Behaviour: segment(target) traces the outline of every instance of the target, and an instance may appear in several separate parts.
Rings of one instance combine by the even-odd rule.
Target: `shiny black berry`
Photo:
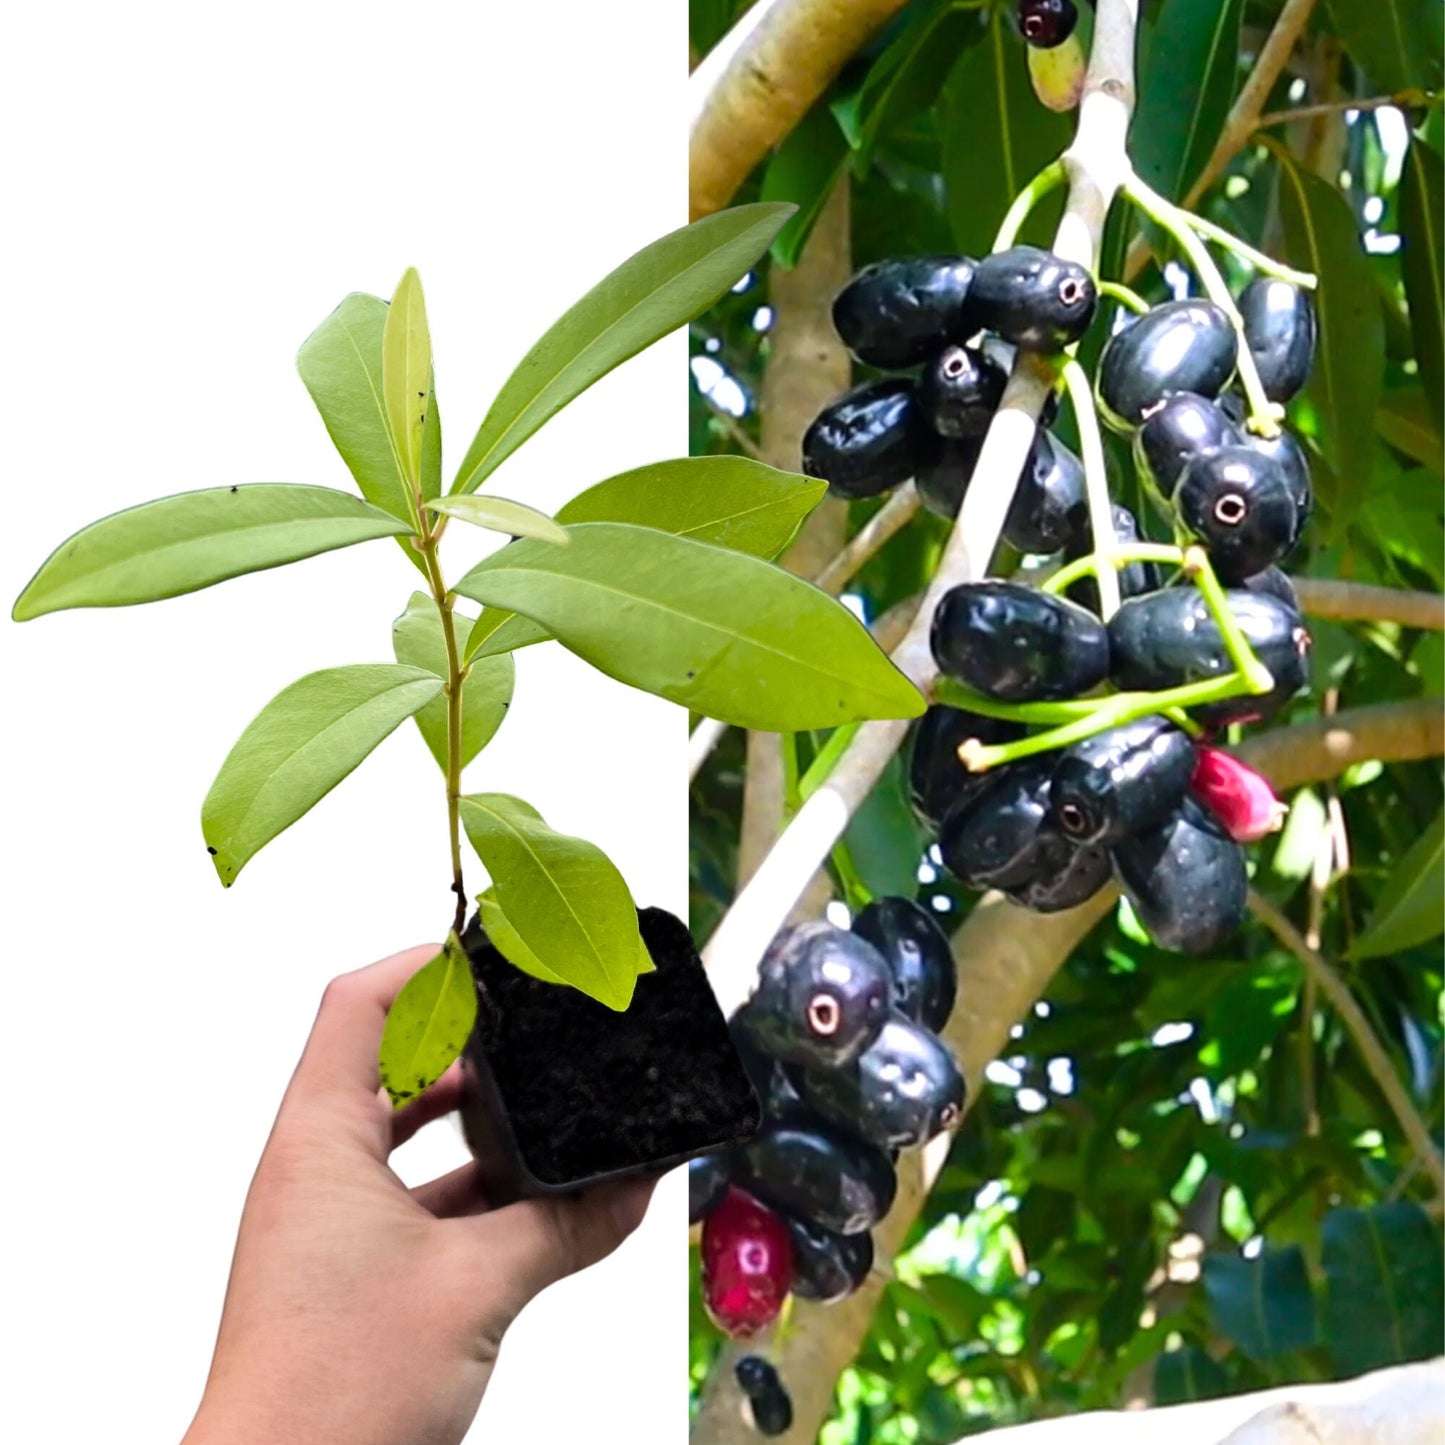
[[[874,1039],[886,1016],[893,981],[886,961],[867,941],[819,919],[784,930],[773,940],[760,962],[757,988],[736,1016],[737,1023],[757,1046],[783,1062],[836,1066],[854,1060]]]
[[[866,1231],[849,1235],[839,1234],[808,1219],[783,1216],[792,1238],[794,1261],[793,1293],[799,1297],[820,1303],[834,1303],[855,1292],[869,1275],[874,1261],[873,1236]]]
[[[745,1022],[746,1005],[729,1022],[729,1029],[741,1062],[758,1098],[764,1118],[787,1118],[804,1107],[788,1067],[765,1049],[755,1037]]]
[[[960,584],[944,593],[930,627],[933,656],[941,670],[977,692],[1002,701],[1017,702],[1074,698],[1093,689],[1109,672],[1108,637],[1099,619],[1075,603],[1012,582],[987,581]]]
[[[937,840],[943,863],[959,880],[978,888],[1022,889],[1061,870],[1074,848],[1053,826],[1047,807],[1052,764],[1048,757],[1032,757],[991,770],[987,787],[957,804],[944,819]]]
[[[1299,514],[1281,469],[1265,455],[1245,445],[1221,447],[1195,457],[1185,468],[1173,500],[1180,530],[1204,544],[1216,575],[1230,586],[1273,565],[1291,551],[1299,531]]]
[[[835,329],[857,360],[882,369],[902,369],[916,365],[958,337],[965,303],[973,273],[973,262],[961,256],[928,256],[878,261],[859,272],[835,299],[832,312]]]
[[[1087,525],[1087,498],[1082,462],[1072,451],[1042,428],[1037,434],[1017,486],[1003,529],[1003,538],[1016,549],[1024,553],[1053,554],[1078,539]]]
[[[1188,789],[1195,769],[1195,748],[1189,736],[1163,716],[1150,715],[1102,732],[1069,747],[1058,755],[1049,792],[1050,813],[1057,828],[1076,843],[1110,846],[1142,830],[1159,826],[1178,806]]]
[[[1160,584],[1160,571],[1155,563],[1135,561],[1117,571],[1120,598],[1127,598],[1156,590]],[[1114,536],[1121,546],[1140,541],[1142,536],[1136,516],[1127,508],[1115,502],[1111,507]],[[1065,589],[1065,596],[1096,615],[1100,614],[1100,599],[1096,580],[1087,576]],[[1093,550],[1093,535],[1086,516],[1083,534],[1065,549],[1065,561],[1072,561]]]
[[[911,899],[896,896],[874,899],[853,918],[852,930],[873,945],[889,964],[893,977],[893,1006],[906,1017],[934,1032],[942,1031],[952,1011],[957,993],[957,969],[949,940],[932,913]]]
[[[1261,276],[1247,286],[1237,302],[1243,320],[1245,340],[1255,362],[1266,396],[1272,401],[1286,403],[1303,387],[1310,373],[1316,351],[1317,333],[1315,310],[1309,293],[1287,282]]]
[[[1177,810],[1161,825],[1124,841],[1113,850],[1118,875],[1140,921],[1153,940],[1165,948],[1188,953],[1206,952],[1224,942],[1243,922],[1247,905],[1248,879],[1243,849],[1208,810],[1187,795]]]
[[[689,1202],[689,1222],[695,1224],[715,1208],[729,1188],[730,1182],[728,1167],[723,1156],[714,1154],[702,1156],[689,1161],[688,1170]]]
[[[1123,690],[1159,690],[1222,676],[1234,670],[1221,635],[1203,596],[1192,586],[1179,586],[1130,600],[1122,605],[1108,624],[1115,682]],[[1299,614],[1271,595],[1235,589],[1225,593],[1234,616],[1257,658],[1271,672],[1275,687],[1262,696],[1247,695],[1190,709],[1192,715],[1207,726],[1267,719],[1303,686],[1307,679],[1306,656],[1310,641]]]
[[[1007,379],[1006,374],[979,351],[960,345],[950,345],[937,354],[923,369],[918,384],[918,398],[924,417],[935,432],[944,437],[958,439],[981,436],[987,429],[1001,398]]]
[[[1109,851],[1102,847],[1087,845],[1063,854],[1054,871],[1021,886],[1007,891],[1007,896],[1022,906],[1043,915],[1079,906],[1099,892],[1112,877],[1112,866]]]
[[[825,408],[808,428],[803,441],[803,472],[826,481],[832,494],[847,499],[866,498],[887,491],[912,477],[928,450],[928,432],[917,402],[913,381],[907,378],[889,378],[856,387]]]
[[[975,469],[983,444],[982,435],[964,439],[934,438],[915,474],[915,484],[923,505],[933,513],[951,520],[957,516]]]
[[[991,331],[1024,350],[1056,353],[1083,336],[1093,318],[1097,303],[1097,290],[1087,269],[1033,246],[1017,246],[982,259],[976,267],[967,302],[965,326]]]
[[[1162,303],[1110,338],[1101,356],[1096,379],[1096,395],[1103,418],[1118,431],[1130,434],[1167,397],[1187,391],[1209,399],[1218,396],[1234,374],[1238,342],[1233,324],[1221,308],[1207,301],[1186,300]]]
[[[1273,566],[1244,580],[1240,585],[1244,590],[1273,597],[1295,613],[1299,613],[1301,609],[1297,591],[1289,576],[1278,567]]]
[[[1279,467],[1295,505],[1298,528],[1297,535],[1302,534],[1313,511],[1313,494],[1310,468],[1304,451],[1297,439],[1288,431],[1282,429],[1276,437],[1265,438],[1244,431],[1241,437],[1242,443]]]
[[[1073,34],[1077,24],[1078,12],[1073,0],[1019,0],[1016,10],[1016,24],[1025,41],[1035,49],[1052,49],[1061,44]]]
[[[985,745],[1009,743],[1025,735],[1024,725],[938,704],[931,706],[914,727],[908,763],[910,801],[920,820],[935,831],[947,811],[962,797],[982,789],[990,774],[970,772],[957,757],[960,744],[975,738]]]
[[[1185,468],[1195,457],[1223,446],[1236,444],[1241,439],[1236,427],[1217,402],[1190,392],[1182,392],[1163,400],[1134,434],[1133,455],[1140,479],[1155,501],[1165,509],[1171,505],[1179,480]]]
[[[748,1192],[782,1212],[814,1221],[840,1234],[851,1235],[868,1230],[887,1213],[897,1188],[893,1165],[884,1151],[844,1131],[820,1122],[814,1123],[767,1123],[739,1153],[740,1171]]]
[[[764,1437],[775,1437],[786,1433],[792,1426],[793,1412],[791,1400],[775,1367],[761,1356],[750,1355],[740,1358],[734,1368],[735,1380],[746,1398],[753,1428]]]

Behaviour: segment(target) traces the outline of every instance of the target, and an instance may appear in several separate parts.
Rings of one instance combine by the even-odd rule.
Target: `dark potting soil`
[[[639,927],[656,969],[638,977],[631,1007],[619,1014],[572,988],[540,981],[517,969],[492,946],[474,918],[464,936],[479,989],[478,1022],[468,1048],[484,1050],[525,1165],[544,1184],[557,1185],[743,1141],[759,1127],[760,1109],[685,923],[663,909],[639,909]]]

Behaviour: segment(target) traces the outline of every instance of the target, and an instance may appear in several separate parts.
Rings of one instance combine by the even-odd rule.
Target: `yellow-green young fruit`
[[[1050,49],[1027,47],[1027,61],[1034,92],[1043,105],[1056,112],[1066,112],[1077,108],[1082,95],[1087,67],[1086,55],[1077,36],[1072,34],[1066,41]]]

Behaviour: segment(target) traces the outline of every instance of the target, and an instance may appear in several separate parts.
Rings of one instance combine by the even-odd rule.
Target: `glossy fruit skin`
[[[1218,629],[1201,594],[1194,587],[1175,587],[1124,602],[1109,624],[1114,680],[1122,690],[1159,690],[1223,675],[1233,670]],[[1306,683],[1309,639],[1299,614],[1271,595],[1232,589],[1226,593],[1231,609],[1254,653],[1274,677],[1275,688],[1261,696],[1244,696],[1191,709],[1191,714],[1207,727],[1267,719]]]
[[[1258,594],[1271,596],[1297,614],[1301,611],[1297,590],[1288,575],[1277,566],[1273,566],[1245,580],[1239,585],[1245,590]]]
[[[1287,430],[1282,429],[1275,438],[1263,438],[1246,432],[1242,433],[1243,444],[1269,460],[1280,469],[1295,506],[1297,519],[1297,536],[1302,533],[1313,511],[1313,494],[1310,468],[1305,452],[1295,437]]]
[[[1157,590],[1160,585],[1160,571],[1156,564],[1149,562],[1131,562],[1117,572],[1121,600]],[[1111,507],[1114,534],[1117,542],[1123,545],[1139,541],[1142,535],[1137,519],[1131,510],[1115,502]],[[1097,616],[1100,612],[1100,599],[1095,578],[1085,577],[1065,589],[1065,596]],[[1092,530],[1086,518],[1083,535],[1065,549],[1065,561],[1074,561],[1093,549]]]
[[[812,1123],[800,1122],[768,1122],[740,1152],[741,1172],[749,1190],[778,1210],[814,1221],[838,1233],[850,1235],[868,1230],[888,1212],[896,1190],[896,1175],[887,1154],[875,1146],[820,1121]]]
[[[884,1025],[878,1037],[853,1065],[833,1070],[801,1070],[799,1085],[805,1100],[819,1116],[884,1149],[918,1147],[943,1130],[954,1126],[961,1119],[965,1090],[963,1078],[951,1053],[931,1030],[924,1028],[897,1012]]]
[[[689,1223],[696,1223],[710,1213],[720,1202],[729,1188],[729,1171],[724,1156],[713,1154],[691,1159],[688,1166],[689,1208]]]
[[[831,309],[835,330],[858,361],[886,370],[910,368],[924,361],[957,336],[974,270],[974,262],[963,256],[929,256],[882,260],[862,269],[838,295]]]
[[[1237,428],[1217,402],[1190,392],[1182,392],[1167,398],[1147,417],[1134,435],[1133,454],[1137,473],[1154,500],[1165,510],[1171,505],[1180,478],[1185,468],[1195,457],[1220,447],[1237,444],[1241,439]]]
[[[1082,337],[1096,313],[1097,290],[1086,268],[1035,247],[1022,245],[986,257],[977,264],[969,293],[964,324],[970,329],[988,329],[1024,350],[1055,353]]]
[[[1051,49],[1061,44],[1072,35],[1077,24],[1078,12],[1073,0],[1019,0],[1016,10],[1016,24],[1025,41],[1031,46],[1040,49]]]
[[[1075,603],[1011,582],[985,581],[957,585],[943,595],[932,620],[930,642],[939,669],[981,694],[1003,701],[1017,702],[1074,698],[1093,689],[1109,672],[1108,637],[1099,619]]]
[[[941,436],[954,439],[977,438],[985,432],[1002,396],[1007,375],[978,350],[960,345],[949,345],[931,359],[921,372],[918,385],[918,401],[928,425]]]
[[[914,726],[908,757],[909,796],[916,815],[929,827],[935,831],[952,805],[988,785],[990,774],[969,772],[958,759],[957,748],[972,737],[989,746],[1015,741],[1027,732],[1021,724],[935,703]]]
[[[793,1292],[797,1297],[820,1303],[834,1303],[855,1292],[871,1271],[874,1260],[874,1243],[869,1231],[846,1235],[825,1228],[814,1221],[785,1215],[784,1219],[791,1233],[795,1265]]]
[[[1018,552],[1051,555],[1076,541],[1087,527],[1087,497],[1082,461],[1068,448],[1042,428],[1038,433],[1021,474],[1003,528],[1003,538]]]
[[[1181,532],[1204,543],[1216,575],[1227,585],[1233,585],[1281,560],[1293,547],[1300,530],[1299,512],[1281,469],[1265,455],[1247,445],[1224,446],[1194,457],[1185,468],[1173,500]]]
[[[1110,847],[1133,833],[1160,826],[1178,806],[1189,787],[1196,766],[1195,749],[1189,736],[1163,716],[1150,715],[1102,732],[1073,745],[1059,753],[1049,789],[1050,816],[1057,829],[1076,843]]]
[[[764,1437],[775,1437],[786,1433],[791,1427],[793,1419],[792,1402],[775,1367],[760,1356],[750,1355],[739,1359],[734,1368],[735,1379],[747,1400],[753,1428]]]
[[[1190,791],[1224,827],[1235,840],[1242,843],[1256,841],[1281,829],[1289,808],[1277,798],[1268,782],[1261,774],[1230,754],[1204,745],[1198,749],[1198,757]]]
[[[875,496],[911,478],[928,451],[927,431],[911,379],[887,378],[854,388],[825,408],[808,428],[803,441],[803,470],[807,475],[825,480],[832,494],[849,500]]]
[[[988,786],[957,804],[944,819],[937,840],[944,865],[960,880],[977,888],[994,887],[1007,891],[1023,889],[1063,869],[1074,849],[1051,825],[1047,808],[1053,761],[1046,757],[1030,757],[990,770]]]
[[[1103,419],[1118,432],[1131,434],[1165,398],[1187,391],[1208,399],[1216,398],[1234,374],[1238,343],[1233,324],[1221,308],[1208,301],[1186,300],[1162,303],[1110,338],[1101,356],[1096,377],[1096,396]]]
[[[1105,848],[1089,845],[1061,854],[1054,871],[1018,888],[1008,890],[1007,895],[1011,900],[1037,913],[1047,914],[1075,907],[1085,902],[1102,889],[1112,876],[1111,854]]]
[[[1163,825],[1125,840],[1113,850],[1120,880],[1142,925],[1158,945],[1180,952],[1201,953],[1216,947],[1236,931],[1245,917],[1248,891],[1248,878],[1243,850],[1212,814],[1189,795]]]
[[[823,920],[813,920],[779,932],[763,955],[754,992],[735,1017],[738,1024],[758,1048],[784,1062],[835,1067],[854,1061],[875,1038],[886,1017],[893,979],[886,960],[866,941]]]
[[[743,1016],[746,1009],[738,1011],[729,1022],[729,1030],[746,1073],[758,1097],[764,1117],[772,1118],[787,1117],[805,1107],[791,1077],[788,1067],[765,1050],[752,1035]]]
[[[931,512],[951,520],[958,514],[982,449],[983,436],[962,439],[934,437],[915,474],[915,484],[923,505]]]
[[[1274,402],[1286,403],[1304,386],[1313,364],[1317,342],[1317,327],[1314,304],[1308,292],[1285,281],[1261,276],[1250,282],[1237,300],[1244,326],[1245,341],[1253,357],[1266,396]]]
[[[949,941],[933,914],[912,899],[896,896],[877,898],[864,907],[853,919],[852,931],[872,944],[889,964],[893,979],[892,1006],[907,1018],[933,1032],[941,1032],[953,1010],[957,991],[957,967]]]
[[[703,1301],[709,1315],[721,1330],[735,1338],[747,1338],[776,1319],[793,1283],[793,1259],[791,1237],[781,1218],[752,1195],[733,1187],[703,1222],[701,1245]]]

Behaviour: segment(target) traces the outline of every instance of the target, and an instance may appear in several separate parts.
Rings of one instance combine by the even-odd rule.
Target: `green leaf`
[[[1068,144],[1072,129],[1071,118],[1044,108],[1034,95],[1019,41],[1001,6],[982,42],[967,49],[949,76],[943,91],[942,168],[955,244],[964,254],[983,255],[991,249],[995,232],[1009,204],[1035,174],[1055,158]],[[1059,206],[1048,202],[1036,212],[1022,233],[1025,239],[1047,244]]]
[[[917,887],[917,870],[924,851],[924,839],[906,795],[904,770],[900,758],[894,754],[866,798],[850,820],[842,839],[864,884],[874,896],[912,895]]]
[[[12,614],[17,622],[67,608],[133,605],[188,593],[243,574],[260,571],[375,538],[409,534],[409,525],[346,493],[322,487],[285,484],[253,484],[189,492],[148,502],[102,519],[72,535],[52,553],[17,599]]]
[[[428,503],[428,510],[446,515],[467,523],[509,536],[528,537],[558,545],[566,545],[570,539],[564,528],[546,514],[523,504],[503,498],[468,496],[438,498]]]
[[[509,654],[526,646],[550,640],[551,636],[545,628],[527,618],[519,616],[505,608],[487,607],[472,627],[464,654],[464,661],[469,663],[475,659]]]
[[[424,499],[435,499],[441,492],[442,438],[440,415],[433,376],[430,380],[423,421],[421,449],[421,491]]]
[[[762,256],[794,208],[773,204],[754,204],[727,209],[667,235],[632,256],[578,301],[542,336],[502,386],[464,460],[451,491],[471,492],[552,416],[609,371],[711,306]]]
[[[1196,1346],[1187,1346],[1161,1354],[1155,1363],[1154,1382],[1154,1404],[1164,1406],[1220,1397],[1230,1392],[1229,1377],[1222,1367],[1204,1350]]]
[[[382,340],[383,395],[389,425],[403,475],[410,484],[420,487],[425,410],[432,387],[432,349],[423,293],[416,268],[409,268],[400,280],[387,311]]]
[[[1387,390],[1382,397],[1375,418],[1377,432],[1383,439],[1410,459],[1430,469],[1437,481],[1445,474],[1440,425],[1433,415],[1434,408],[1427,402],[1420,386],[1413,385]]]
[[[217,873],[225,887],[231,885],[247,861],[318,802],[404,720],[441,692],[442,679],[420,668],[391,664],[363,664],[326,669],[307,675],[280,692],[247,727],[222,766],[202,806],[202,830]]]
[[[512,544],[481,563],[454,586],[460,594],[532,617],[568,648],[612,677],[735,725],[771,731],[793,731],[866,719],[916,717],[926,707],[921,696],[878,648],[854,614],[815,587],[759,559],[655,530],[612,523],[573,524],[573,545],[563,550],[525,541]]]
[[[1357,512],[1373,471],[1374,414],[1381,393],[1384,350],[1383,322],[1370,264],[1362,245],[1351,209],[1339,192],[1321,179],[1297,167],[1280,149],[1280,202],[1290,262],[1317,275],[1320,283],[1314,295],[1319,321],[1318,355],[1306,390],[1318,414],[1320,444],[1334,481],[1331,495],[1321,495],[1338,537]]]
[[[412,514],[411,491],[392,432],[383,391],[383,340],[389,308],[379,297],[353,292],[322,322],[301,347],[296,361],[299,373],[321,415],[332,440],[367,500],[398,518],[410,521]]]
[[[477,897],[482,927],[489,940],[511,963],[522,971],[547,983],[562,985],[563,981],[540,962],[505,917],[496,899],[495,888],[489,888]]]
[[[745,457],[718,455],[681,458],[643,466],[607,479],[578,494],[558,511],[556,519],[560,523],[611,522],[643,526],[770,560],[782,553],[792,542],[805,518],[827,493],[824,482],[775,469]]]
[[[396,1109],[434,1084],[464,1050],[476,1019],[476,990],[467,955],[455,933],[451,933],[441,951],[405,983],[387,1014],[379,1054],[381,1080]]]
[[[1313,1344],[1316,1337],[1315,1310],[1303,1253],[1296,1245],[1284,1249],[1268,1250],[1251,1259],[1236,1254],[1210,1253],[1205,1256],[1203,1272],[1204,1290],[1215,1326],[1250,1356],[1259,1361]]]
[[[1438,86],[1441,74],[1440,15],[1436,0],[1331,0],[1330,7],[1336,30],[1355,61],[1368,75],[1368,90],[1361,92],[1395,94],[1405,90]]]
[[[1400,189],[1401,265],[1421,383],[1438,434],[1445,426],[1445,316],[1442,301],[1442,271],[1445,267],[1445,254],[1441,241],[1442,220],[1445,216],[1445,169],[1440,154],[1418,138],[1412,138],[1405,158]],[[1439,449],[1429,461],[1438,468]]]
[[[470,842],[490,874],[496,902],[525,946],[543,969],[616,1011],[626,1010],[630,1002],[642,954],[635,906],[622,875],[601,850],[589,842],[552,831],[528,804],[504,794],[475,794],[461,799],[461,814]]]
[[[763,202],[792,202],[798,208],[772,243],[771,254],[775,263],[789,269],[795,266],[817,219],[834,188],[850,154],[848,143],[828,103],[820,100],[783,141],[765,166],[760,195]]]
[[[1335,1208],[1326,1213],[1322,1227],[1322,1264],[1328,1284],[1325,1311],[1325,1336],[1338,1371],[1351,1376],[1390,1365],[1433,1357],[1445,1350],[1445,1298],[1442,1294],[1442,1252],[1438,1229],[1415,1203],[1400,1201],[1359,1208]]]
[[[1368,925],[1354,943],[1349,956],[1358,959],[1379,957],[1404,951],[1439,936],[1445,926],[1441,913],[1440,897],[1442,868],[1445,864],[1445,810],[1441,811],[1427,830],[1418,837],[1395,866],[1377,900]]]
[[[515,664],[510,654],[477,660],[462,686],[462,730],[461,767],[465,767],[490,742],[506,716],[514,690]],[[412,596],[405,612],[393,623],[393,645],[397,663],[424,669],[445,680],[448,671],[445,638],[434,600],[420,591]],[[413,715],[420,731],[437,764],[445,771],[447,748],[447,700],[443,694],[430,700]],[[464,649],[474,620],[454,610],[453,623],[459,651]]]
[[[1140,68],[1138,105],[1130,134],[1131,156],[1142,179],[1172,200],[1181,200],[1207,161],[1224,123],[1236,90],[1243,0],[1172,0],[1162,8],[1152,29]]]

